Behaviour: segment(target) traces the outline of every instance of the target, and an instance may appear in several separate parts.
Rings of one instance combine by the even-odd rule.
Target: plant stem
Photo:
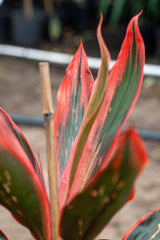
[[[52,236],[52,240],[57,240],[61,238],[58,235],[59,214],[58,197],[57,173],[56,159],[55,154],[54,136],[53,119],[53,109],[51,91],[50,75],[49,70],[49,64],[42,61],[39,65],[40,72],[41,86],[42,96],[43,112],[45,128],[46,142],[47,155],[48,165],[49,187],[50,202],[51,214],[51,222]]]
[[[26,18],[30,18],[33,17],[34,12],[33,7],[33,0],[23,0],[23,3],[24,15]]]

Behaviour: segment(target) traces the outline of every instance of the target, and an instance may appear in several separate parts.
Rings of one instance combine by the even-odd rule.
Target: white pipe
[[[56,64],[61,65],[68,65],[73,57],[73,55],[69,54],[55,52],[40,50],[33,49],[31,48],[27,48],[15,46],[7,45],[0,44],[0,55],[9,56],[15,57],[28,59],[31,60],[41,61],[45,61]],[[148,75],[158,77],[160,77],[160,67],[159,65],[145,64],[144,71],[144,75]],[[101,60],[99,58],[89,57],[88,58],[89,67],[93,69],[99,69]],[[113,60],[112,59],[110,66],[110,68],[114,65],[115,61]]]

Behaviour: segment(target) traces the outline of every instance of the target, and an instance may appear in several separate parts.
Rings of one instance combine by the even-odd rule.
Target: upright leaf
[[[133,190],[133,185],[137,176],[143,169],[147,161],[147,155],[142,141],[138,135],[134,130],[130,129],[121,138],[117,149],[114,155],[111,159],[107,167],[99,174],[95,178],[89,185],[85,190],[78,194],[64,209],[62,214],[61,223],[61,235],[64,240],[70,239],[71,240],[90,240],[94,239],[97,235],[105,226],[110,220],[115,213],[131,198]]]
[[[66,75],[58,91],[57,96],[57,108],[54,117],[54,129],[55,135],[56,155],[57,163],[59,166],[60,178],[67,164],[69,158],[71,147],[78,133],[83,117],[85,111],[88,104],[93,84],[93,78],[88,66],[87,56],[86,55],[82,43],[81,44],[72,61],[68,67],[66,73]]]
[[[64,203],[67,197],[68,190],[69,188],[69,184],[71,187],[74,177],[76,171],[86,142],[90,131],[93,124],[97,116],[104,99],[107,87],[107,77],[109,66],[110,59],[110,55],[107,48],[106,47],[103,39],[101,33],[101,29],[102,21],[103,19],[101,14],[101,16],[100,22],[97,29],[97,35],[99,43],[101,54],[102,62],[101,60],[101,65],[100,69],[98,73],[98,76],[94,84],[90,99],[86,110],[77,136],[72,146],[70,156],[67,167],[66,168],[63,174],[63,176],[60,187],[60,208]],[[82,80],[85,81],[84,77]]]
[[[106,93],[103,103],[94,122],[88,137],[80,159],[78,164],[77,169],[72,167],[75,171],[70,193],[70,199],[77,193],[82,190],[89,181],[94,175],[98,169],[102,169],[106,163],[111,152],[118,138],[122,128],[126,120],[138,97],[141,87],[143,79],[144,58],[144,45],[138,26],[138,19],[139,15],[136,15],[130,22],[127,29],[126,35],[121,48],[118,58],[109,75]],[[77,149],[81,147],[81,145],[77,145]]]
[[[88,66],[87,56],[86,55],[82,44],[81,44],[72,61],[68,67],[66,73],[66,75],[58,91],[57,96],[57,108],[54,117],[54,127],[55,141],[56,157],[58,169],[59,181],[61,177],[61,189],[59,193],[60,205],[60,209],[63,204],[66,198],[67,191],[66,182],[69,182],[69,172],[67,170],[64,178],[62,174],[67,164],[67,169],[71,165],[68,162],[72,145],[78,133],[85,112],[89,101],[94,80]]]
[[[158,209],[148,214],[140,220],[134,225],[130,228],[123,238],[123,240],[134,240],[132,239],[141,240],[147,240],[145,239],[152,240],[159,240],[160,238],[160,209]]]
[[[48,199],[43,185],[31,161],[22,147],[17,137],[14,133],[11,120],[3,110],[3,114],[0,114],[0,203],[7,208],[20,223],[29,228],[34,237],[38,240],[51,240],[50,219],[50,209]]]
[[[71,187],[74,177],[75,173],[77,169],[82,153],[89,134],[92,126],[96,118],[103,103],[104,98],[107,90],[107,76],[109,68],[110,59],[110,55],[102,37],[101,30],[102,21],[103,19],[101,14],[101,18],[97,29],[97,36],[100,48],[101,54],[101,65],[98,74],[98,76],[94,84],[89,103],[88,104],[87,109],[84,116],[76,141],[74,144],[73,149],[71,154],[73,155],[73,160],[70,179],[70,185]]]

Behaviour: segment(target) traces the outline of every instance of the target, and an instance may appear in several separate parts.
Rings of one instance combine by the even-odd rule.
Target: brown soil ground
[[[0,106],[5,109],[9,113],[24,114],[30,116],[41,116],[41,101],[39,76],[37,63],[33,62],[24,61],[12,58],[0,57]],[[145,140],[145,144],[147,148],[149,156],[149,163],[145,170],[139,178],[136,184],[136,195],[134,200],[126,204],[113,218],[109,225],[100,235],[97,239],[106,239],[121,240],[128,228],[130,227],[139,219],[151,211],[160,207],[160,192],[159,188],[160,184],[160,142],[151,140]],[[160,84],[156,80],[151,87],[144,87],[141,92],[139,99],[126,124],[133,124],[138,128],[157,130],[160,131]],[[2,207],[0,207],[0,227],[8,236],[10,240],[29,240],[33,239],[28,230],[20,225],[13,219],[8,211]],[[24,133],[36,155],[39,146],[43,166],[46,183],[47,184],[46,162],[45,147],[45,140],[43,128],[39,127],[23,126],[21,125],[20,127]],[[59,69],[53,66],[52,65],[51,70],[54,104],[56,107],[56,91],[64,77],[65,73],[65,69]]]

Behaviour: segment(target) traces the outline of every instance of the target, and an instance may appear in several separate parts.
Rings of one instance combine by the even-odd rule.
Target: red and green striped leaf
[[[133,195],[133,188],[135,180],[138,174],[142,171],[147,160],[147,155],[142,141],[137,133],[133,129],[129,129],[123,136],[122,135],[120,140],[116,151],[107,166],[100,174],[96,175],[95,179],[89,184],[87,188],[80,193],[67,205],[65,207],[62,213],[61,220],[61,227],[60,231],[62,236],[64,240],[70,239],[71,240],[77,239],[78,240],[90,240],[95,238],[99,232],[103,229],[113,216]]]
[[[130,22],[127,29],[126,35],[121,48],[118,58],[109,75],[108,80],[106,93],[101,107],[90,131],[85,145],[78,157],[78,163],[75,159],[75,154],[73,151],[73,156],[69,156],[76,162],[76,168],[74,162],[73,165],[71,174],[74,172],[74,175],[71,175],[72,185],[69,194],[71,199],[76,193],[82,190],[98,170],[103,168],[107,161],[111,152],[117,141],[123,126],[126,120],[138,97],[141,87],[143,79],[143,71],[145,56],[144,44],[138,27],[138,19],[139,15],[136,15]],[[81,143],[76,146],[77,149],[82,147]]]
[[[0,240],[9,240],[4,233],[0,230]]]
[[[97,36],[100,48],[101,54],[101,65],[98,74],[98,76],[94,84],[89,103],[81,125],[77,138],[73,148],[75,149],[72,152],[73,158],[72,163],[72,167],[70,177],[70,185],[71,187],[74,177],[74,176],[78,167],[79,162],[85,145],[89,134],[93,124],[99,112],[104,100],[107,90],[107,80],[109,67],[110,59],[110,55],[102,37],[101,33],[101,29],[102,21],[103,19],[101,14],[101,18],[97,29]]]
[[[66,168],[63,174],[63,176],[61,182],[59,194],[60,198],[60,208],[61,208],[66,200],[69,187],[69,185],[72,185],[72,182],[74,178],[74,175],[78,166],[83,150],[89,134],[93,124],[103,103],[107,88],[107,78],[109,66],[110,59],[110,55],[107,48],[106,47],[103,39],[101,33],[101,28],[103,17],[102,19],[102,15],[97,30],[97,35],[101,53],[101,58],[102,58],[100,70],[99,70],[97,79],[94,83],[93,88],[83,119],[77,136],[72,146],[70,156],[67,167]],[[84,77],[83,79],[81,80],[86,81]]]
[[[39,240],[51,240],[50,219],[50,210],[49,203],[44,186],[40,180],[39,176],[36,171],[27,155],[13,131],[9,117],[7,119],[7,124],[6,121],[7,114],[3,110],[3,114],[0,114],[0,203],[8,209],[16,219],[18,221],[29,229],[34,237]]]
[[[36,158],[34,154],[23,133],[17,126],[6,112],[1,108],[0,109],[0,114],[1,116],[4,120],[9,129],[14,135],[17,139],[23,149],[27,155],[32,165],[36,172],[39,177],[39,178],[44,185],[43,174],[41,168],[40,169]],[[2,136],[7,138],[7,137],[4,132],[4,136]],[[1,133],[2,135],[2,132]]]
[[[160,209],[158,209],[148,214],[140,220],[128,230],[128,231],[125,235],[123,239],[124,240],[134,240],[132,239],[141,240],[147,240],[145,239],[154,240],[159,240],[160,238]]]
[[[69,158],[71,147],[77,135],[85,112],[87,107],[91,92],[93,84],[93,78],[91,73],[88,67],[88,63],[86,54],[83,47],[82,42],[73,59],[67,69],[65,77],[58,91],[57,96],[57,108],[54,117],[54,125],[55,139],[56,153],[57,165],[59,165],[59,171],[61,176],[67,164]]]

